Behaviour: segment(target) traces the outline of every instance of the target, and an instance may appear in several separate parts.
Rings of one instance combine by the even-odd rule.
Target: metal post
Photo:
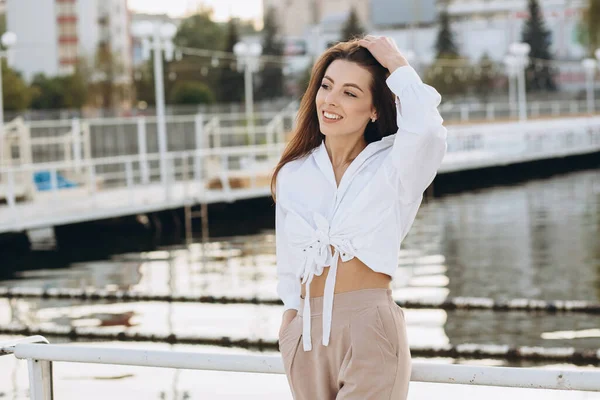
[[[509,75],[509,114],[512,118],[514,114],[515,107],[517,103],[517,93],[515,85],[516,83],[516,76]]]
[[[463,104],[460,109],[461,119],[461,121],[468,121],[469,119],[469,108],[468,104]]]
[[[72,121],[72,150],[74,163],[76,172],[79,173],[81,172],[81,127],[79,119],[74,118]]]
[[[4,119],[3,100],[3,96],[2,73],[2,60],[0,55],[0,168],[4,163]]]
[[[255,136],[253,114],[253,78],[251,61],[250,56],[247,56],[245,60],[245,69],[244,73],[245,87],[245,107],[248,130],[250,141],[249,145],[255,145]]]
[[[138,148],[139,160],[139,165],[141,177],[141,184],[148,184],[150,181],[149,170],[147,158],[147,152],[146,129],[146,121],[144,117],[140,117],[137,121]]]
[[[194,179],[196,182],[200,182],[202,169],[201,166],[201,161],[200,150],[205,150],[207,146],[205,146],[204,135],[204,119],[202,114],[197,114],[195,117],[195,145],[196,151],[194,155]]]
[[[160,35],[160,26],[157,24],[154,30],[153,42],[154,58],[153,56],[154,64],[155,96],[157,125],[158,141],[161,182],[166,190],[167,180],[167,170],[166,159],[167,147],[166,132],[165,109],[165,97],[164,90],[162,54],[163,47]],[[166,197],[170,196],[167,189]]]
[[[15,186],[14,171],[11,166],[8,166],[6,173],[7,175],[7,195],[6,199],[9,209],[16,213],[16,209]]]
[[[494,120],[495,118],[495,108],[493,103],[489,103],[486,107],[486,116],[488,120]]]
[[[586,69],[587,93],[586,99],[587,103],[587,110],[589,114],[593,114],[595,110],[594,78],[595,72],[595,68],[593,69]]]
[[[43,361],[31,359],[28,359],[29,380],[30,388],[30,400],[53,400],[52,363],[49,361]]]
[[[525,74],[526,70],[524,61],[521,59],[519,74],[518,76],[519,80],[518,82],[519,86],[519,120],[523,121],[527,120],[527,110],[526,89],[526,85],[525,81],[526,77]]]
[[[90,197],[91,195],[94,202],[95,198],[95,194],[97,190],[96,175],[95,170],[95,166],[91,160],[89,162],[88,173],[89,189]]]

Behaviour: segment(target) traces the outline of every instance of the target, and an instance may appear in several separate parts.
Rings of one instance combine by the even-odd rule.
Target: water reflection
[[[505,299],[519,298],[600,300],[600,174],[596,171],[587,171],[510,187],[497,188],[444,197],[424,204],[401,251],[394,289],[394,298],[438,300],[459,296]],[[2,282],[6,286],[119,289],[153,293],[274,298],[276,285],[274,237],[272,230],[266,233],[214,240],[206,246],[195,244],[188,248],[177,246],[154,251],[117,255],[108,260],[71,264],[69,268],[23,272],[14,279]],[[109,331],[127,330],[134,332],[275,340],[280,322],[281,307],[250,305],[189,304],[173,303],[114,303],[103,301],[86,302],[66,300],[24,299],[12,300],[0,299],[0,324],[13,323],[44,326],[89,326]],[[420,346],[469,343],[544,346],[573,346],[579,348],[600,348],[600,338],[593,333],[595,319],[583,314],[559,314],[516,312],[417,310],[406,310],[410,343]]]

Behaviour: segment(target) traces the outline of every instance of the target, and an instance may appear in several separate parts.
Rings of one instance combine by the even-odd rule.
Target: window
[[[73,23],[59,23],[58,26],[58,32],[60,37],[71,36],[76,36],[77,34],[77,25]]]

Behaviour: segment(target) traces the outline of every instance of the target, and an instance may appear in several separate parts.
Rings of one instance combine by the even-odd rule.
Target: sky
[[[255,20],[262,17],[262,0],[128,0],[129,7],[132,11],[157,14],[168,14],[174,17],[185,15],[186,12],[195,10],[199,5],[203,4],[212,7],[214,11],[215,20],[222,21],[228,20],[231,15],[243,19],[251,19]]]

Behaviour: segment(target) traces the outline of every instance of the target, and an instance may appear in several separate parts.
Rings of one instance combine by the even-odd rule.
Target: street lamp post
[[[507,55],[504,59],[504,63],[506,67],[507,72],[509,89],[508,104],[509,114],[511,118],[514,114],[514,108],[517,103],[517,93],[515,85],[519,71],[516,58],[512,55]]]
[[[593,114],[595,110],[594,87],[594,81],[597,65],[597,61],[591,58],[587,58],[582,61],[582,65],[585,72],[586,78],[586,82],[587,94],[586,98],[587,102],[587,108],[588,114]]]
[[[525,71],[529,61],[528,57],[531,49],[529,44],[525,43],[512,43],[509,48],[510,53],[515,57],[518,68],[518,77],[519,111],[519,119],[523,121],[527,120],[527,111],[526,88],[526,80]]]
[[[257,72],[259,68],[259,57],[262,52],[262,45],[255,43],[248,45],[242,42],[238,42],[234,46],[233,50],[238,58],[238,61],[244,68],[245,98],[245,107],[247,123],[252,145],[256,144],[255,139],[253,109],[253,73]]]
[[[15,33],[11,32],[5,32],[2,36],[0,40],[3,46],[6,50],[0,52],[0,167],[4,162],[5,151],[4,146],[4,111],[3,98],[2,75],[2,63],[1,61],[3,57],[7,58],[8,64],[12,64],[12,49],[17,41],[17,37]]]
[[[155,24],[149,23],[138,26],[137,34],[143,38],[143,59],[149,59],[151,49],[153,54],[156,114],[160,170],[161,183],[165,186],[167,185],[167,167],[166,156],[168,151],[167,142],[165,111],[165,99],[164,82],[163,59],[163,52],[166,60],[169,61],[173,60],[174,48],[171,39],[175,33],[176,27],[172,24]],[[167,198],[169,193],[167,189]]]

